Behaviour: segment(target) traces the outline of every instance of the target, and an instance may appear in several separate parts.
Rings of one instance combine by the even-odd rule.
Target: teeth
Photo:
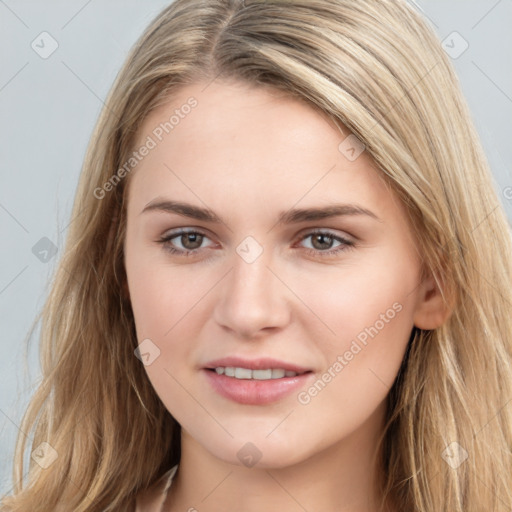
[[[250,379],[252,376],[252,372],[250,369],[240,368],[239,369],[238,367],[234,369],[234,376],[238,379]]]
[[[272,379],[281,378],[285,376],[285,370],[283,369],[272,369],[271,373],[271,377]],[[296,373],[294,372],[293,372],[294,374]]]
[[[276,379],[286,377],[293,377],[299,374],[295,373],[297,372],[281,369],[272,369],[254,370],[238,367],[218,367],[214,369],[218,375],[224,374],[229,377],[233,377],[239,379],[244,379],[265,380]]]

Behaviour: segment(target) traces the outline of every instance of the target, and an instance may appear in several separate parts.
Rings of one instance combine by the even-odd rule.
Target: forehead
[[[299,143],[301,136],[309,138],[313,132],[324,138],[329,137],[334,144],[338,137],[350,134],[346,128],[337,127],[327,115],[304,101],[289,96],[282,91],[268,87],[255,87],[239,82],[218,82],[208,83],[200,82],[179,89],[147,116],[138,132],[136,145],[142,144],[147,135],[151,135],[157,142],[164,142],[179,138],[187,139],[188,144],[201,144],[203,147],[221,143],[225,146],[237,146],[251,138],[254,144],[265,140],[273,142],[273,149],[279,145],[283,147],[295,140]]]
[[[214,193],[233,197],[233,193],[244,194],[247,205],[253,197],[261,199],[286,198],[296,201],[305,196],[335,200],[341,193],[347,201],[355,194],[375,203],[383,200],[385,185],[370,156],[364,151],[356,160],[349,160],[339,147],[350,133],[343,125],[338,126],[324,113],[302,101],[290,97],[282,92],[268,88],[256,88],[240,83],[213,82],[193,84],[179,89],[171,98],[148,115],[137,134],[137,148],[150,139],[153,147],[137,165],[130,178],[134,192],[140,199],[149,201],[165,190],[176,190],[192,199],[198,195],[210,196]]]

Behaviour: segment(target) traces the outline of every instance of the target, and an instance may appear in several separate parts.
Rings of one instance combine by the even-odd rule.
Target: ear
[[[414,325],[419,328],[425,330],[432,330],[438,328],[447,321],[454,309],[454,301],[445,292],[445,297],[443,298],[439,285],[432,275],[428,275],[422,282],[419,288],[418,299],[414,316]]]

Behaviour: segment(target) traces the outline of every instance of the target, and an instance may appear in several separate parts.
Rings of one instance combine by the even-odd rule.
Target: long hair
[[[231,79],[283,91],[323,112],[356,135],[405,206],[427,274],[432,275],[453,311],[440,328],[426,331],[414,327],[402,367],[388,397],[388,416],[381,442],[385,495],[403,510],[419,512],[491,512],[512,510],[511,462],[512,436],[512,246],[510,229],[476,131],[452,65],[430,25],[404,0],[176,0],[156,17],[131,50],[109,94],[90,141],[78,185],[66,242],[42,313],[40,354],[43,378],[25,413],[16,447],[13,495],[4,497],[0,511],[125,511],[135,496],[180,459],[180,427],[156,395],[135,352],[138,344],[130,302],[125,293],[126,279],[123,256],[128,175],[112,184],[112,177],[130,158],[139,126],[150,111],[167,101],[177,89],[200,80]],[[29,434],[33,433],[29,471],[24,476],[23,459]]]

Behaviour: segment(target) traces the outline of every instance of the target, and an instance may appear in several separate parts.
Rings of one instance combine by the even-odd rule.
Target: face
[[[420,263],[405,210],[380,175],[367,152],[359,152],[346,128],[342,131],[312,107],[278,93],[234,83],[187,85],[166,105],[154,110],[146,119],[138,135],[138,146],[151,147],[130,175],[125,246],[125,262],[129,292],[147,375],[165,406],[182,427],[182,432],[215,458],[239,465],[247,454],[258,459],[260,466],[281,467],[304,460],[339,443],[372,422],[380,429],[385,399],[400,367],[413,326],[418,323],[421,308]],[[297,366],[301,374],[267,380],[272,371]],[[207,368],[227,366],[263,370],[259,372],[236,371],[234,377]],[[232,356],[246,361],[214,361]]]

